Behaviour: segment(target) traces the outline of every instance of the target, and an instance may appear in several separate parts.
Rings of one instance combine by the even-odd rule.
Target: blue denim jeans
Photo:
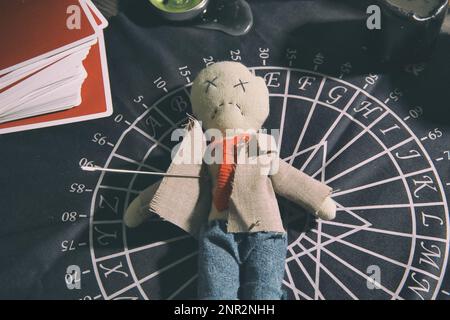
[[[205,225],[200,234],[199,243],[199,264],[198,295],[199,299],[210,299],[217,300],[221,299],[234,300],[239,299],[252,300],[281,299],[283,295],[282,286],[285,268],[285,261],[287,250],[287,233],[266,232],[244,233],[227,233],[226,221],[216,220]]]

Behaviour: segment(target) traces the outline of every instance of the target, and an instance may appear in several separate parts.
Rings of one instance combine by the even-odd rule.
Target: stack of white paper
[[[6,13],[0,22],[0,34],[2,41],[2,51],[0,57],[0,132],[9,132],[50,125],[53,123],[58,124],[93,118],[111,114],[109,84],[104,48],[103,31],[107,24],[106,20],[89,0],[40,0],[23,2],[22,0],[10,0],[0,3],[0,12]],[[85,82],[91,72],[95,79],[98,73],[103,74],[101,84],[92,83],[88,86]],[[45,118],[39,116],[71,109],[83,104],[87,104],[71,113],[63,113]],[[93,96],[92,92],[99,92],[101,98],[96,101],[83,101],[83,96]],[[25,120],[21,122],[17,120],[36,117],[35,121]],[[98,109],[98,104],[103,104],[104,108]]]

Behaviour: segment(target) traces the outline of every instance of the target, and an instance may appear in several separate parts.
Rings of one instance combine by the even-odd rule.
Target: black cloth
[[[108,118],[0,136],[1,191],[0,208],[0,298],[76,299],[131,298],[195,298],[197,243],[177,228],[154,217],[137,229],[126,229],[120,221],[127,204],[142,190],[156,180],[147,176],[89,173],[81,171],[79,166],[93,160],[95,165],[138,170],[165,170],[170,162],[170,132],[183,122],[189,112],[189,82],[210,61],[239,60],[267,80],[271,95],[271,112],[265,128],[283,128],[281,155],[288,158],[295,150],[302,152],[292,163],[300,169],[310,159],[304,170],[318,179],[330,180],[340,208],[335,222],[319,224],[299,208],[285,201],[280,202],[289,235],[290,250],[287,257],[285,287],[291,299],[391,299],[449,299],[450,281],[446,272],[449,238],[448,228],[449,164],[449,102],[450,43],[447,35],[441,35],[431,61],[427,66],[384,67],[372,61],[370,35],[365,27],[366,12],[346,2],[330,1],[251,1],[255,20],[253,29],[246,36],[234,37],[219,32],[163,22],[151,14],[146,1],[133,1],[133,5],[123,6],[106,31],[106,43],[115,114]],[[374,289],[370,279],[379,277],[382,288]],[[319,141],[331,129],[326,142]],[[98,143],[102,136],[108,143]]]

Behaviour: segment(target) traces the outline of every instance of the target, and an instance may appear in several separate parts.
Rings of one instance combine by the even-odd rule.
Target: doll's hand
[[[327,197],[322,205],[320,210],[317,212],[317,216],[321,219],[326,220],[332,220],[335,218],[336,214],[336,203],[330,198],[332,197]]]
[[[149,217],[150,213],[149,208],[149,204],[157,190],[161,182],[162,181],[158,181],[140,193],[132,202],[127,209],[124,216],[124,221],[126,225],[131,228],[137,227],[145,221]]]
[[[144,222],[149,215],[148,208],[148,201],[145,206],[147,210],[144,210],[144,205],[141,198],[141,195],[138,195],[132,202],[128,207],[124,216],[124,221],[127,226],[131,228],[137,227],[138,226]]]

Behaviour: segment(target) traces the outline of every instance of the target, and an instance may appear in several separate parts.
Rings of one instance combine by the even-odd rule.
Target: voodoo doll
[[[192,84],[191,101],[194,118],[189,121],[182,141],[172,153],[172,162],[165,177],[142,192],[129,206],[124,218],[127,226],[134,227],[143,222],[151,211],[193,235],[199,241],[198,264],[198,299],[281,299],[283,295],[282,285],[287,249],[287,235],[282,223],[276,195],[283,197],[302,207],[317,217],[326,220],[335,219],[336,205],[330,197],[331,188],[298,170],[279,158],[278,150],[274,136],[260,130],[269,113],[269,94],[264,79],[253,75],[244,65],[234,62],[218,62],[203,69]]]

